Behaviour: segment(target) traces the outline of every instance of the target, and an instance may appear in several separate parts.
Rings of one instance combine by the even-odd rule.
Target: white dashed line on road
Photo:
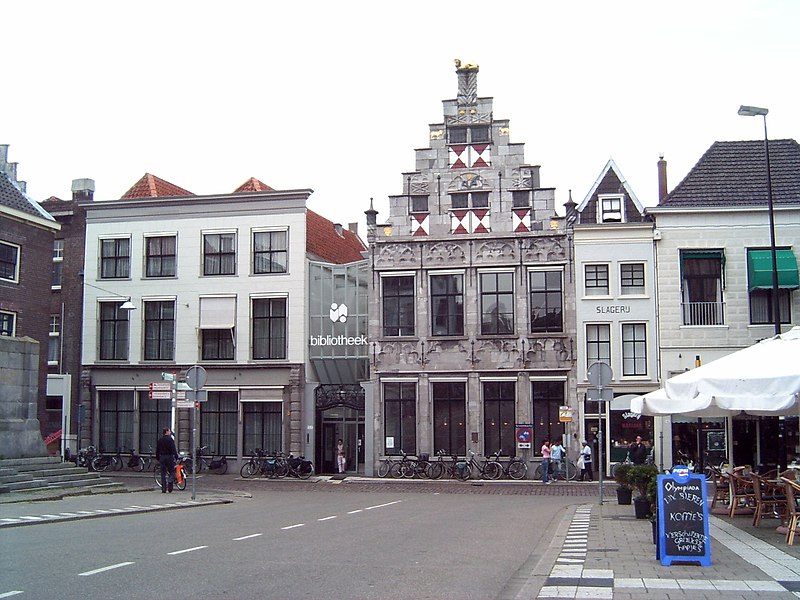
[[[14,591],[9,591],[4,593],[0,593],[0,598],[5,598],[24,593],[23,591],[17,590],[12,590]]]
[[[104,567],[81,573],[77,574],[80,576],[89,576],[97,574],[122,567],[134,564],[133,562],[124,562]]]
[[[376,508],[380,508],[393,505],[401,502],[403,501],[398,500],[378,505],[367,507],[366,506],[365,510],[371,510]]]
[[[203,546],[199,546],[182,550],[170,552],[169,551],[168,555],[177,555],[194,551],[207,548],[208,546],[204,545]]]
[[[256,534],[252,534],[236,538],[233,538],[233,541],[240,541],[257,537],[258,537],[264,534],[261,533],[254,533]]]
[[[283,530],[287,530],[295,528],[302,527],[306,524],[303,523],[298,523],[300,524],[296,524],[280,528]]]
[[[362,510],[364,509],[358,509],[356,510],[350,511],[346,514],[356,514],[364,511]]]
[[[337,518],[336,514],[332,516],[330,516],[317,519],[319,522],[330,520]]]

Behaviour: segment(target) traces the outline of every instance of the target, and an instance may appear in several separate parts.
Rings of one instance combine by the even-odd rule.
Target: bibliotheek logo
[[[367,345],[367,339],[365,335],[353,336],[338,335],[338,336],[327,335],[325,336],[320,335],[310,337],[310,346],[342,346],[363,345]]]
[[[329,315],[332,322],[337,322],[337,321],[342,323],[346,322],[348,314],[348,307],[344,303],[337,305],[336,303],[332,303]]]

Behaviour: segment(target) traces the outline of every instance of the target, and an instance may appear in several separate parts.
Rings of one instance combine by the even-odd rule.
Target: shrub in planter
[[[617,484],[617,492],[618,504],[623,505],[631,505],[632,489],[628,481],[629,473],[633,466],[632,464],[622,463],[616,466],[614,477]]]
[[[653,465],[644,464],[640,465],[633,465],[627,477],[628,483],[636,492],[634,503],[637,518],[645,518],[654,513],[655,496],[658,468]]]

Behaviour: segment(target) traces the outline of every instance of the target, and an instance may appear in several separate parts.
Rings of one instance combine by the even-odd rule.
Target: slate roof
[[[255,178],[251,177],[234,191],[234,193],[258,192],[267,191],[276,191],[266,184]]]
[[[310,210],[306,210],[306,251],[313,256],[330,263],[341,264],[358,261],[363,259],[361,252],[366,249],[363,243],[357,235],[343,227],[341,236],[337,233],[333,222]]]
[[[130,188],[126,193],[121,196],[121,199],[149,198],[156,197],[185,196],[194,196],[194,194],[180,187],[149,173],[145,173],[145,175]]]
[[[0,171],[0,204],[7,207],[18,210],[27,214],[52,221],[56,220],[36,202],[29,197],[23,192],[19,188],[9,177],[5,172]]]
[[[715,142],[705,153],[687,175],[658,205],[665,207],[714,207],[767,206],[766,164],[763,141],[733,141]],[[769,140],[770,165],[773,205],[791,205],[800,206],[800,145],[793,139]]]

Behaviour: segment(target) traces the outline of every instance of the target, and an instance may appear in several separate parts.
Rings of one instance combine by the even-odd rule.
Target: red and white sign
[[[170,400],[172,397],[172,391],[149,391],[149,399],[162,400]]]
[[[150,391],[171,391],[172,387],[172,382],[150,382],[149,387]]]

